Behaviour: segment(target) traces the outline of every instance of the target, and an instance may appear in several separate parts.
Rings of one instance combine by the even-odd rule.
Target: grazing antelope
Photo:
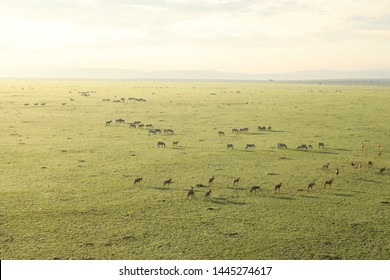
[[[369,160],[367,164],[369,165],[367,166],[372,166],[373,164],[373,162]]]
[[[287,145],[283,143],[278,143],[277,146],[277,148],[282,149],[287,149]]]
[[[234,147],[234,145],[232,144],[227,144],[227,149],[233,149]]]
[[[238,129],[234,128],[232,130],[233,135],[234,134],[239,134],[239,133]]]
[[[171,178],[167,180],[165,180],[163,185],[165,186],[166,185],[170,185],[172,181],[172,178]]]
[[[160,147],[158,148],[162,147],[166,147],[166,144],[163,142],[157,142],[157,147]]]
[[[264,126],[257,126],[259,131],[265,131],[266,129],[266,127]]]
[[[140,183],[143,179],[144,178],[141,177],[137,178],[134,180],[134,184],[140,184]]]
[[[308,146],[307,148],[307,145],[303,144],[299,146],[298,145],[297,150],[307,150]]]
[[[131,123],[130,125],[129,123],[129,128],[137,128],[136,124],[135,123]]]
[[[274,189],[276,190],[274,191],[280,191],[280,189],[282,185],[282,183],[278,183],[280,184],[275,185]]]
[[[205,197],[210,197],[211,191],[211,189],[210,189],[205,193]]]
[[[337,167],[335,171],[336,176],[340,175],[339,174],[339,169]]]
[[[215,178],[214,176],[208,179],[210,180],[208,181],[210,185],[211,184],[212,184]]]
[[[250,130],[247,128],[240,128],[239,132],[242,133],[246,133]]]
[[[177,146],[179,142],[180,141],[174,141],[173,143],[173,147],[177,147]]]
[[[378,174],[379,172],[379,174],[383,174],[386,169],[385,167],[381,167],[379,170]]]
[[[194,197],[194,190],[192,186],[191,186],[187,193],[187,197]]]
[[[174,131],[171,129],[164,129],[164,133],[169,134],[174,134]]]
[[[271,125],[270,127],[269,125],[267,129],[269,130],[267,131],[269,131],[273,130],[272,129]]]
[[[333,182],[333,178],[329,180],[326,180],[324,183],[324,188],[326,188],[327,184],[328,186],[329,184],[330,188]]]
[[[245,148],[246,149],[254,149],[255,148],[255,144],[247,144]]]
[[[324,148],[325,144],[321,142],[318,144],[318,147],[319,149]]]
[[[377,156],[381,156],[382,154],[381,150],[380,152],[379,150],[377,153]]]
[[[148,136],[152,135],[156,135],[156,131],[154,130],[149,130],[148,135]]]
[[[309,144],[308,147],[309,149],[313,149],[313,146]]]
[[[118,124],[119,123],[125,123],[125,120],[124,120],[120,118],[121,119],[116,119],[116,123]]]
[[[108,120],[110,121],[106,121],[106,125],[111,125],[112,121],[113,120]]]
[[[250,193],[254,193],[256,196],[256,191],[260,189],[260,186],[252,186],[250,189]]]
[[[233,186],[237,185],[237,187],[240,180],[240,176],[239,178],[234,179],[233,184]]]
[[[328,169],[330,163],[328,161],[326,164],[325,162],[322,166],[322,169]]]
[[[308,182],[307,188],[308,190],[311,189],[315,186],[315,182],[310,182],[309,184]]]
[[[218,135],[221,136],[225,136],[224,132],[222,131],[218,131]]]

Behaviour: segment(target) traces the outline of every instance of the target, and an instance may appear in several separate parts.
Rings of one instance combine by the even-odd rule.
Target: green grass
[[[326,84],[210,82],[44,81],[4,81],[0,82],[0,259],[390,259],[390,204],[390,178],[389,171],[378,174],[379,167],[390,167],[389,153],[390,85],[380,83],[360,84]],[[114,124],[119,117],[129,123],[136,120],[153,124],[155,128],[172,128],[175,135],[148,135],[146,129],[131,129],[126,125]],[[215,176],[210,199],[203,197],[207,188],[195,188],[195,198],[186,197],[188,188],[199,183],[207,184],[210,176]],[[232,135],[231,129],[249,127],[249,134]],[[313,145],[313,150],[297,151],[296,147],[302,144]],[[324,189],[323,181],[334,177],[333,187]],[[249,186],[262,185],[256,195],[250,195]],[[281,151],[275,147],[278,142],[286,143],[289,149]],[[350,162],[362,162],[363,168],[354,171]],[[317,183],[314,189],[308,192],[305,185],[313,180]],[[133,180],[141,175],[144,179],[139,186],[133,186]],[[272,131],[257,131],[258,126],[272,126]],[[129,97],[146,98],[146,102],[128,101]],[[244,150],[247,143],[256,144],[255,150]],[[112,103],[113,98],[127,98],[124,103]],[[173,184],[163,187],[163,181],[173,177]],[[157,148],[157,141],[165,141],[167,148]],[[233,186],[232,181],[237,177],[242,178],[238,186]],[[79,95],[83,91],[95,91],[88,97]],[[328,170],[320,169],[324,162],[331,162]],[[273,188],[279,182],[283,183],[280,193]],[[382,156],[377,156],[377,143],[381,144]],[[235,150],[226,150],[226,143],[234,144]],[[318,150],[318,142],[326,143],[325,149]],[[172,147],[172,141],[180,141],[177,148]],[[219,130],[226,132],[224,137],[216,135]],[[336,178],[335,167],[340,168],[340,175]],[[111,126],[104,125],[107,120],[114,120]],[[374,162],[372,167],[367,166],[368,159]],[[365,150],[360,149],[360,143],[365,143]],[[111,102],[103,102],[102,98],[110,98]]]

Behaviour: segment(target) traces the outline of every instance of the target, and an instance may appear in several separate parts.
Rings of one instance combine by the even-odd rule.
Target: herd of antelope
[[[148,129],[148,135],[162,134],[173,135],[174,131],[171,129],[162,129],[154,128],[152,124],[144,124],[140,121],[134,121],[129,124],[129,128]],[[196,184],[194,187],[198,189],[203,188],[209,188],[203,195],[207,198],[211,196],[211,187],[215,178],[214,176],[209,179],[208,185],[200,184]],[[248,133],[249,129],[245,127],[245,128],[232,128],[232,134],[243,134]],[[261,185],[256,185],[249,188],[249,193],[256,195],[256,192],[262,189]],[[312,145],[301,144],[296,149],[305,151],[313,149]],[[333,178],[323,181],[323,188],[330,188],[334,182]],[[195,189],[191,185],[187,192],[187,197],[195,197]],[[315,187],[317,182],[313,181],[307,184],[305,189],[309,191]],[[359,162],[356,163],[352,162],[351,165],[353,169],[359,169],[363,167],[363,164]],[[282,181],[273,186],[275,192],[281,191],[282,187]],[[252,143],[245,145],[245,150],[251,150],[255,149],[256,145]],[[276,147],[279,149],[289,149],[285,143],[277,143]],[[258,131],[266,131],[264,130],[272,131],[271,125],[267,128],[264,126],[258,126]],[[163,181],[163,186],[169,186],[174,179],[170,178]],[[157,148],[165,148],[166,146],[165,142],[157,141]],[[233,180],[233,187],[237,187],[241,179],[238,177]],[[126,124],[124,119],[119,118],[115,120],[115,124]],[[321,169],[325,170],[329,170],[330,163],[327,162],[322,165]],[[139,177],[134,180],[134,185],[139,185],[143,179],[143,177]],[[381,146],[377,143],[377,156],[382,156]],[[334,174],[338,177],[340,173],[340,168],[337,166],[334,170]],[[322,142],[318,142],[318,149],[325,149],[325,144]],[[377,173],[382,174],[386,171],[386,167],[380,167]],[[228,143],[226,147],[232,150],[234,149],[234,144]],[[225,136],[225,132],[221,131],[216,132],[218,136]],[[179,141],[174,141],[172,144],[173,148],[177,147]],[[366,163],[370,167],[374,164],[371,160]],[[111,125],[112,120],[106,121],[106,126]],[[365,149],[365,145],[362,143],[360,147],[362,151]]]
[[[174,133],[173,129],[162,129],[154,128],[152,124],[144,124],[140,121],[134,121],[129,124],[129,128],[148,129],[148,136],[153,135],[160,134],[173,135]],[[203,188],[209,188],[203,195],[207,198],[211,196],[211,187],[215,178],[214,176],[209,179],[209,185],[197,184],[194,187],[198,189]],[[233,128],[231,131],[233,135],[249,133],[249,128],[245,127],[243,128]],[[295,149],[307,151],[313,149],[313,145],[301,144]],[[256,185],[249,188],[249,193],[256,195],[256,192],[262,189],[261,185]],[[330,188],[334,182],[333,178],[323,181],[323,188]],[[195,197],[195,189],[191,185],[187,192],[187,197]],[[305,189],[309,191],[315,187],[317,182],[313,181],[307,184]],[[257,147],[253,142],[245,145],[245,150],[253,150]],[[272,131],[271,126],[258,126],[258,131]],[[281,191],[282,187],[282,181],[273,186],[275,192]],[[352,161],[351,165],[353,169],[358,169],[363,167],[362,163],[353,163]],[[276,147],[279,149],[289,149],[285,143],[277,143]],[[172,182],[172,177],[163,181],[163,186],[169,186]],[[158,140],[157,145],[158,148],[166,148],[166,143]],[[124,119],[119,118],[115,120],[115,124],[126,124]],[[321,169],[325,170],[329,170],[330,163],[327,162],[322,165]],[[134,180],[134,185],[140,184],[144,177],[139,177]],[[381,156],[382,154],[380,145],[377,143],[377,156]],[[325,149],[325,144],[322,142],[318,142],[318,149]],[[238,186],[240,179],[239,177],[233,180],[233,186]],[[383,174],[387,168],[381,166],[378,171],[379,174]],[[338,178],[340,173],[340,168],[336,167],[334,173]],[[228,143],[226,147],[229,149],[233,150],[235,146],[231,143]],[[225,136],[225,132],[221,130],[216,133],[221,137]],[[177,147],[179,141],[174,141],[172,144],[173,148]],[[371,167],[374,163],[371,160],[366,164]],[[112,120],[106,121],[106,126],[111,125]],[[360,146],[361,150],[365,149],[363,142]]]
[[[187,197],[194,198],[196,193],[195,189],[200,189],[205,188],[209,190],[201,192],[204,197],[209,198],[212,192],[211,188],[214,184],[215,176],[209,178],[207,185],[199,183],[194,186],[190,186],[187,192]],[[331,188],[333,183],[335,182],[334,177],[323,181],[323,189]],[[250,195],[257,195],[255,194],[263,188],[259,185],[255,185],[248,188]],[[304,188],[308,191],[312,190],[316,186],[316,182],[315,180],[308,183]],[[237,177],[232,180],[232,187],[238,188],[241,181],[241,177]],[[281,191],[283,184],[281,181],[273,186],[274,191],[275,193]],[[352,169],[358,169],[363,168],[363,164],[351,162]],[[163,186],[169,186],[173,181],[172,177],[163,181]],[[330,162],[327,162],[322,165],[321,170],[330,170]],[[140,184],[144,177],[139,177],[134,180],[134,185]],[[380,167],[377,173],[382,174],[386,171],[386,167]],[[336,167],[334,170],[334,174],[338,177],[340,173],[340,168]],[[278,147],[282,149],[287,147],[282,143],[278,143]],[[367,162],[367,167],[372,167],[373,163],[371,160]],[[325,145],[322,143],[318,144],[319,149],[324,148]],[[159,142],[159,145],[165,145],[163,142]],[[378,143],[378,149],[380,146]],[[303,190],[302,188],[298,190]]]

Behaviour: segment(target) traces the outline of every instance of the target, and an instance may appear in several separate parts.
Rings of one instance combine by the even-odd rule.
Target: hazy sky
[[[56,68],[69,67],[98,68],[123,68],[145,70],[200,70],[211,69],[225,71],[251,73],[282,72],[312,69],[360,70],[390,67],[390,0],[331,0],[327,1],[311,0],[198,0],[12,0],[0,0],[0,68]]]

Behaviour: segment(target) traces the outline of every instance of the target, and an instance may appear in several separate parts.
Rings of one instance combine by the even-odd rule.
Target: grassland
[[[0,82],[0,259],[386,259],[390,259],[390,171],[378,174],[379,167],[390,167],[390,85],[378,83],[364,84],[327,84],[211,82],[93,81],[4,81]],[[175,135],[148,135],[147,129],[130,129],[128,123],[138,120],[162,129],[172,128]],[[215,176],[210,198],[203,197],[208,188],[195,188],[195,198],[187,198],[187,189],[199,183],[207,185],[210,176]],[[249,127],[249,132],[236,135],[231,133],[232,128]],[[302,144],[313,145],[313,150],[299,151],[295,148]],[[324,189],[323,181],[334,177],[333,187]],[[262,185],[256,195],[250,193],[248,188],[254,185]],[[287,143],[288,150],[276,149],[277,142]],[[257,126],[272,126],[272,131],[258,131]],[[316,186],[308,192],[306,184],[315,180]],[[141,185],[133,185],[134,178],[143,176]],[[163,187],[163,181],[169,178],[174,179],[171,185]],[[157,141],[165,141],[167,148],[157,148]],[[362,168],[352,169],[351,162],[362,163]],[[274,192],[274,185],[283,182],[280,192]],[[146,103],[127,99],[132,97],[145,98]],[[252,151],[244,149],[248,143],[257,145]],[[233,178],[242,178],[238,186],[232,186]],[[115,119],[123,118],[127,124],[116,124]],[[325,161],[331,163],[328,169],[320,168]],[[236,148],[228,151],[226,143],[232,143]],[[325,149],[318,149],[318,142],[325,142]],[[177,148],[172,147],[172,141],[180,141]],[[84,91],[91,91],[90,96],[80,96]],[[225,131],[225,136],[217,136],[219,130]],[[126,102],[111,102],[122,97]],[[336,177],[334,168],[339,168],[340,174]],[[113,120],[112,125],[105,125],[106,120]],[[373,166],[366,165],[371,159]]]

